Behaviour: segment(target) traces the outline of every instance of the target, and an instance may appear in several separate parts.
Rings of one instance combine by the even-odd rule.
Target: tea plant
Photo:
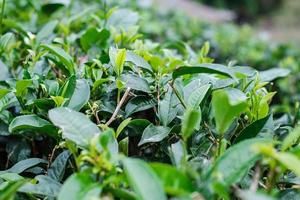
[[[290,70],[277,68],[265,71],[228,64],[216,64],[210,55],[211,49],[209,42],[203,42],[199,49],[181,41],[157,43],[150,39],[151,35],[139,33],[139,23],[145,23],[131,7],[135,8],[136,4],[107,1],[7,1],[5,12],[7,17],[3,19],[3,33],[0,39],[1,56],[0,69],[0,168],[0,199],[134,199],[276,199],[299,198],[298,192],[300,172],[299,145],[299,106],[291,107],[292,112],[284,114],[269,106],[277,91],[270,90],[271,83],[288,75]]]

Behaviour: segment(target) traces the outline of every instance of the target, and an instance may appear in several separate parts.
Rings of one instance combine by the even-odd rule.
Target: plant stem
[[[187,107],[184,101],[181,96],[177,90],[174,86],[174,81],[170,82],[172,83],[169,82],[169,84],[177,97],[181,103],[184,108],[186,109]]]
[[[4,14],[5,4],[6,0],[2,0],[2,7],[1,11],[0,24],[0,32],[2,35],[3,27],[3,22]]]
[[[128,96],[131,89],[132,88],[128,87],[119,103],[118,104],[113,114],[109,120],[106,124],[108,126],[114,121],[119,111],[127,98],[127,96]]]

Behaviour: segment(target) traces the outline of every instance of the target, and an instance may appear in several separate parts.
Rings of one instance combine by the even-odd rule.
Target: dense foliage
[[[78,0],[68,1],[10,0],[5,5],[6,16],[2,21],[0,44],[0,171],[0,200],[55,199],[61,200],[72,199],[84,200],[97,199],[158,199],[299,199],[300,165],[300,129],[298,125],[300,117],[299,101],[300,87],[296,84],[299,79],[299,51],[288,45],[273,45],[255,36],[248,27],[238,28],[232,25],[210,25],[192,20],[177,13],[160,13],[152,7],[147,7],[139,1],[133,2]]]
[[[258,17],[259,16],[269,14],[281,5],[284,1],[280,0],[195,0],[197,1],[208,5],[213,6],[220,8],[230,9],[234,11],[237,15],[238,21],[243,22],[251,20]]]

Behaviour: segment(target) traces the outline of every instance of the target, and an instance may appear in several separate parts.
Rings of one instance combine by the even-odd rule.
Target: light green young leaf
[[[183,139],[186,141],[192,134],[195,130],[199,129],[201,121],[201,111],[199,108],[197,109],[188,108],[185,113],[184,116],[182,123],[182,131]]]
[[[116,138],[118,138],[118,137],[123,130],[130,122],[132,118],[128,118],[124,120],[118,127],[116,133]]]
[[[32,85],[32,80],[26,79],[22,80],[17,81],[16,86],[16,96],[21,96],[25,94],[28,88],[28,87]]]
[[[124,64],[126,60],[126,49],[120,49],[110,48],[109,53],[110,60],[114,69],[114,70],[118,77],[119,76],[122,74],[124,66]]]
[[[182,171],[180,171],[176,168],[170,165],[159,163],[151,163],[150,165],[157,175],[161,180],[164,186],[165,191],[169,194],[172,195],[182,195],[191,193],[195,191],[195,187],[192,183]]]
[[[216,123],[216,127],[219,134],[224,134],[227,130],[235,118],[239,117],[240,114],[246,110],[247,106],[247,98],[245,94],[239,90],[234,88],[228,88],[219,90],[213,92],[212,99],[212,108]]]
[[[132,189],[136,192],[138,196],[138,200],[154,200],[152,199],[166,200],[167,198],[164,192],[162,183],[161,182],[155,173],[144,161],[136,159],[128,158],[124,158],[123,161],[126,176]]]
[[[287,135],[282,144],[282,148],[281,146],[282,151],[285,151],[286,150],[296,143],[300,138],[300,126],[297,127],[291,132]]]

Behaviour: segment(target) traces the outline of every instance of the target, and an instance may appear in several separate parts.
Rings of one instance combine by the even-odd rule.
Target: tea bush
[[[300,135],[299,120],[298,86],[294,82],[298,77],[297,50],[291,47],[274,46],[255,38],[248,28],[238,28],[232,25],[216,26],[194,21],[176,13],[159,13],[153,8],[144,8],[139,2],[97,1],[42,1],[12,0],[6,2],[0,41],[1,54],[0,73],[0,199],[59,199],[131,199],[286,199],[299,198],[300,156],[299,139]],[[255,67],[242,66],[250,64]]]

